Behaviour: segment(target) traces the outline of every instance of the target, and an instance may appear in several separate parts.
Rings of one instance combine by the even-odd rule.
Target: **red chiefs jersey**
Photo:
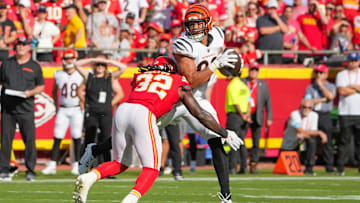
[[[65,25],[67,24],[67,20],[65,16],[65,12],[63,8],[63,7],[67,5],[67,1],[63,0],[61,0],[57,2],[52,2],[48,1],[42,4],[45,5],[47,8],[47,20],[55,24],[56,25]]]
[[[185,77],[177,74],[171,74],[166,72],[160,71],[149,71],[135,74],[131,83],[132,87],[132,91],[127,102],[130,103],[135,103],[144,105],[146,107],[158,118],[170,111],[175,104],[179,101],[179,96],[178,91],[179,87],[183,87],[190,90],[190,86]]]

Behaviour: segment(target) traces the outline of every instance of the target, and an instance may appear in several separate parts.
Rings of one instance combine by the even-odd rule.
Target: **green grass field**
[[[360,177],[355,169],[350,169],[346,170],[346,176],[327,175],[323,170],[316,170],[317,176],[307,176],[293,177],[282,175],[274,175],[271,170],[259,170],[259,175],[231,175],[230,181],[233,198],[233,202],[282,202],[286,203],[309,202],[360,202]],[[58,175],[50,176],[37,175],[35,182],[29,182],[25,181],[25,176],[23,172],[11,182],[4,182],[0,183],[0,202],[13,203],[28,203],[37,202],[41,203],[72,202],[72,193],[74,188],[75,176],[70,175],[70,171],[58,171]],[[200,169],[193,175],[188,174],[188,171],[184,171],[185,180],[180,182],[175,182],[171,175],[159,177],[153,186],[139,202],[152,202],[156,203],[161,202],[197,202],[201,203],[220,202],[216,194],[220,190],[213,169]],[[97,202],[101,203],[110,202],[120,202],[133,186],[140,170],[130,170],[112,180],[107,179],[94,184],[89,193],[88,198],[89,203]]]

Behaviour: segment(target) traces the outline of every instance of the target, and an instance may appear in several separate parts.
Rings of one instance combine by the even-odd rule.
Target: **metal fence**
[[[340,54],[346,54],[350,51],[345,52],[330,50],[309,51],[299,50],[295,51],[291,50],[261,50],[261,51],[263,55],[263,62],[265,65],[268,64],[269,60],[269,55],[273,55],[292,54],[321,54],[325,55]],[[156,49],[134,48],[127,49],[111,48],[102,48],[88,47],[86,48],[75,48],[75,50],[82,51],[84,51],[88,53],[87,55],[92,56],[92,53],[100,52],[107,52],[112,53],[124,51],[137,52],[155,52],[159,51]],[[32,52],[32,56],[34,60],[36,60],[36,56],[37,50],[47,50],[51,51],[56,50],[65,50],[68,48],[62,47],[44,48],[34,47],[36,48],[31,48]],[[13,48],[0,48],[0,52],[2,50],[9,50]]]

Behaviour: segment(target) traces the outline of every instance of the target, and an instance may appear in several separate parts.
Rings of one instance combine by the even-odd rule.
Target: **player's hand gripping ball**
[[[241,74],[242,69],[244,65],[243,59],[242,58],[234,49],[230,48],[225,48],[223,51],[223,53],[227,52],[229,54],[236,55],[238,59],[236,62],[232,62],[231,64],[235,67],[228,66],[226,65],[221,68],[219,68],[219,71],[225,76],[240,76]],[[226,51],[229,50],[231,51]]]

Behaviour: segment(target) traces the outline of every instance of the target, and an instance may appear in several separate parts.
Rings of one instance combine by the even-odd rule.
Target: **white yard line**
[[[274,196],[266,195],[250,195],[240,194],[236,193],[238,194],[232,194],[232,196],[238,196],[247,198],[266,199],[292,199],[297,200],[301,199],[308,200],[360,200],[360,196],[358,195],[345,195],[327,196],[284,196],[278,195]]]
[[[343,177],[345,176],[339,177],[336,176],[332,177],[230,177],[230,181],[252,181],[256,180],[267,181],[281,181],[285,180],[289,181],[308,180],[312,180],[310,181],[317,180],[342,180],[340,181],[347,180],[360,181],[360,176],[353,176]],[[30,184],[35,183],[58,183],[75,182],[75,178],[73,179],[47,179],[35,180],[34,182],[30,182],[25,180],[14,180],[10,182],[0,182],[0,186],[1,184],[20,183],[26,183]],[[199,177],[197,178],[185,177],[184,181],[217,181],[217,178],[213,177]],[[104,179],[100,181],[102,182],[135,182],[136,178],[119,178],[115,179]],[[175,180],[172,178],[159,178],[155,181],[160,182],[172,182]]]

